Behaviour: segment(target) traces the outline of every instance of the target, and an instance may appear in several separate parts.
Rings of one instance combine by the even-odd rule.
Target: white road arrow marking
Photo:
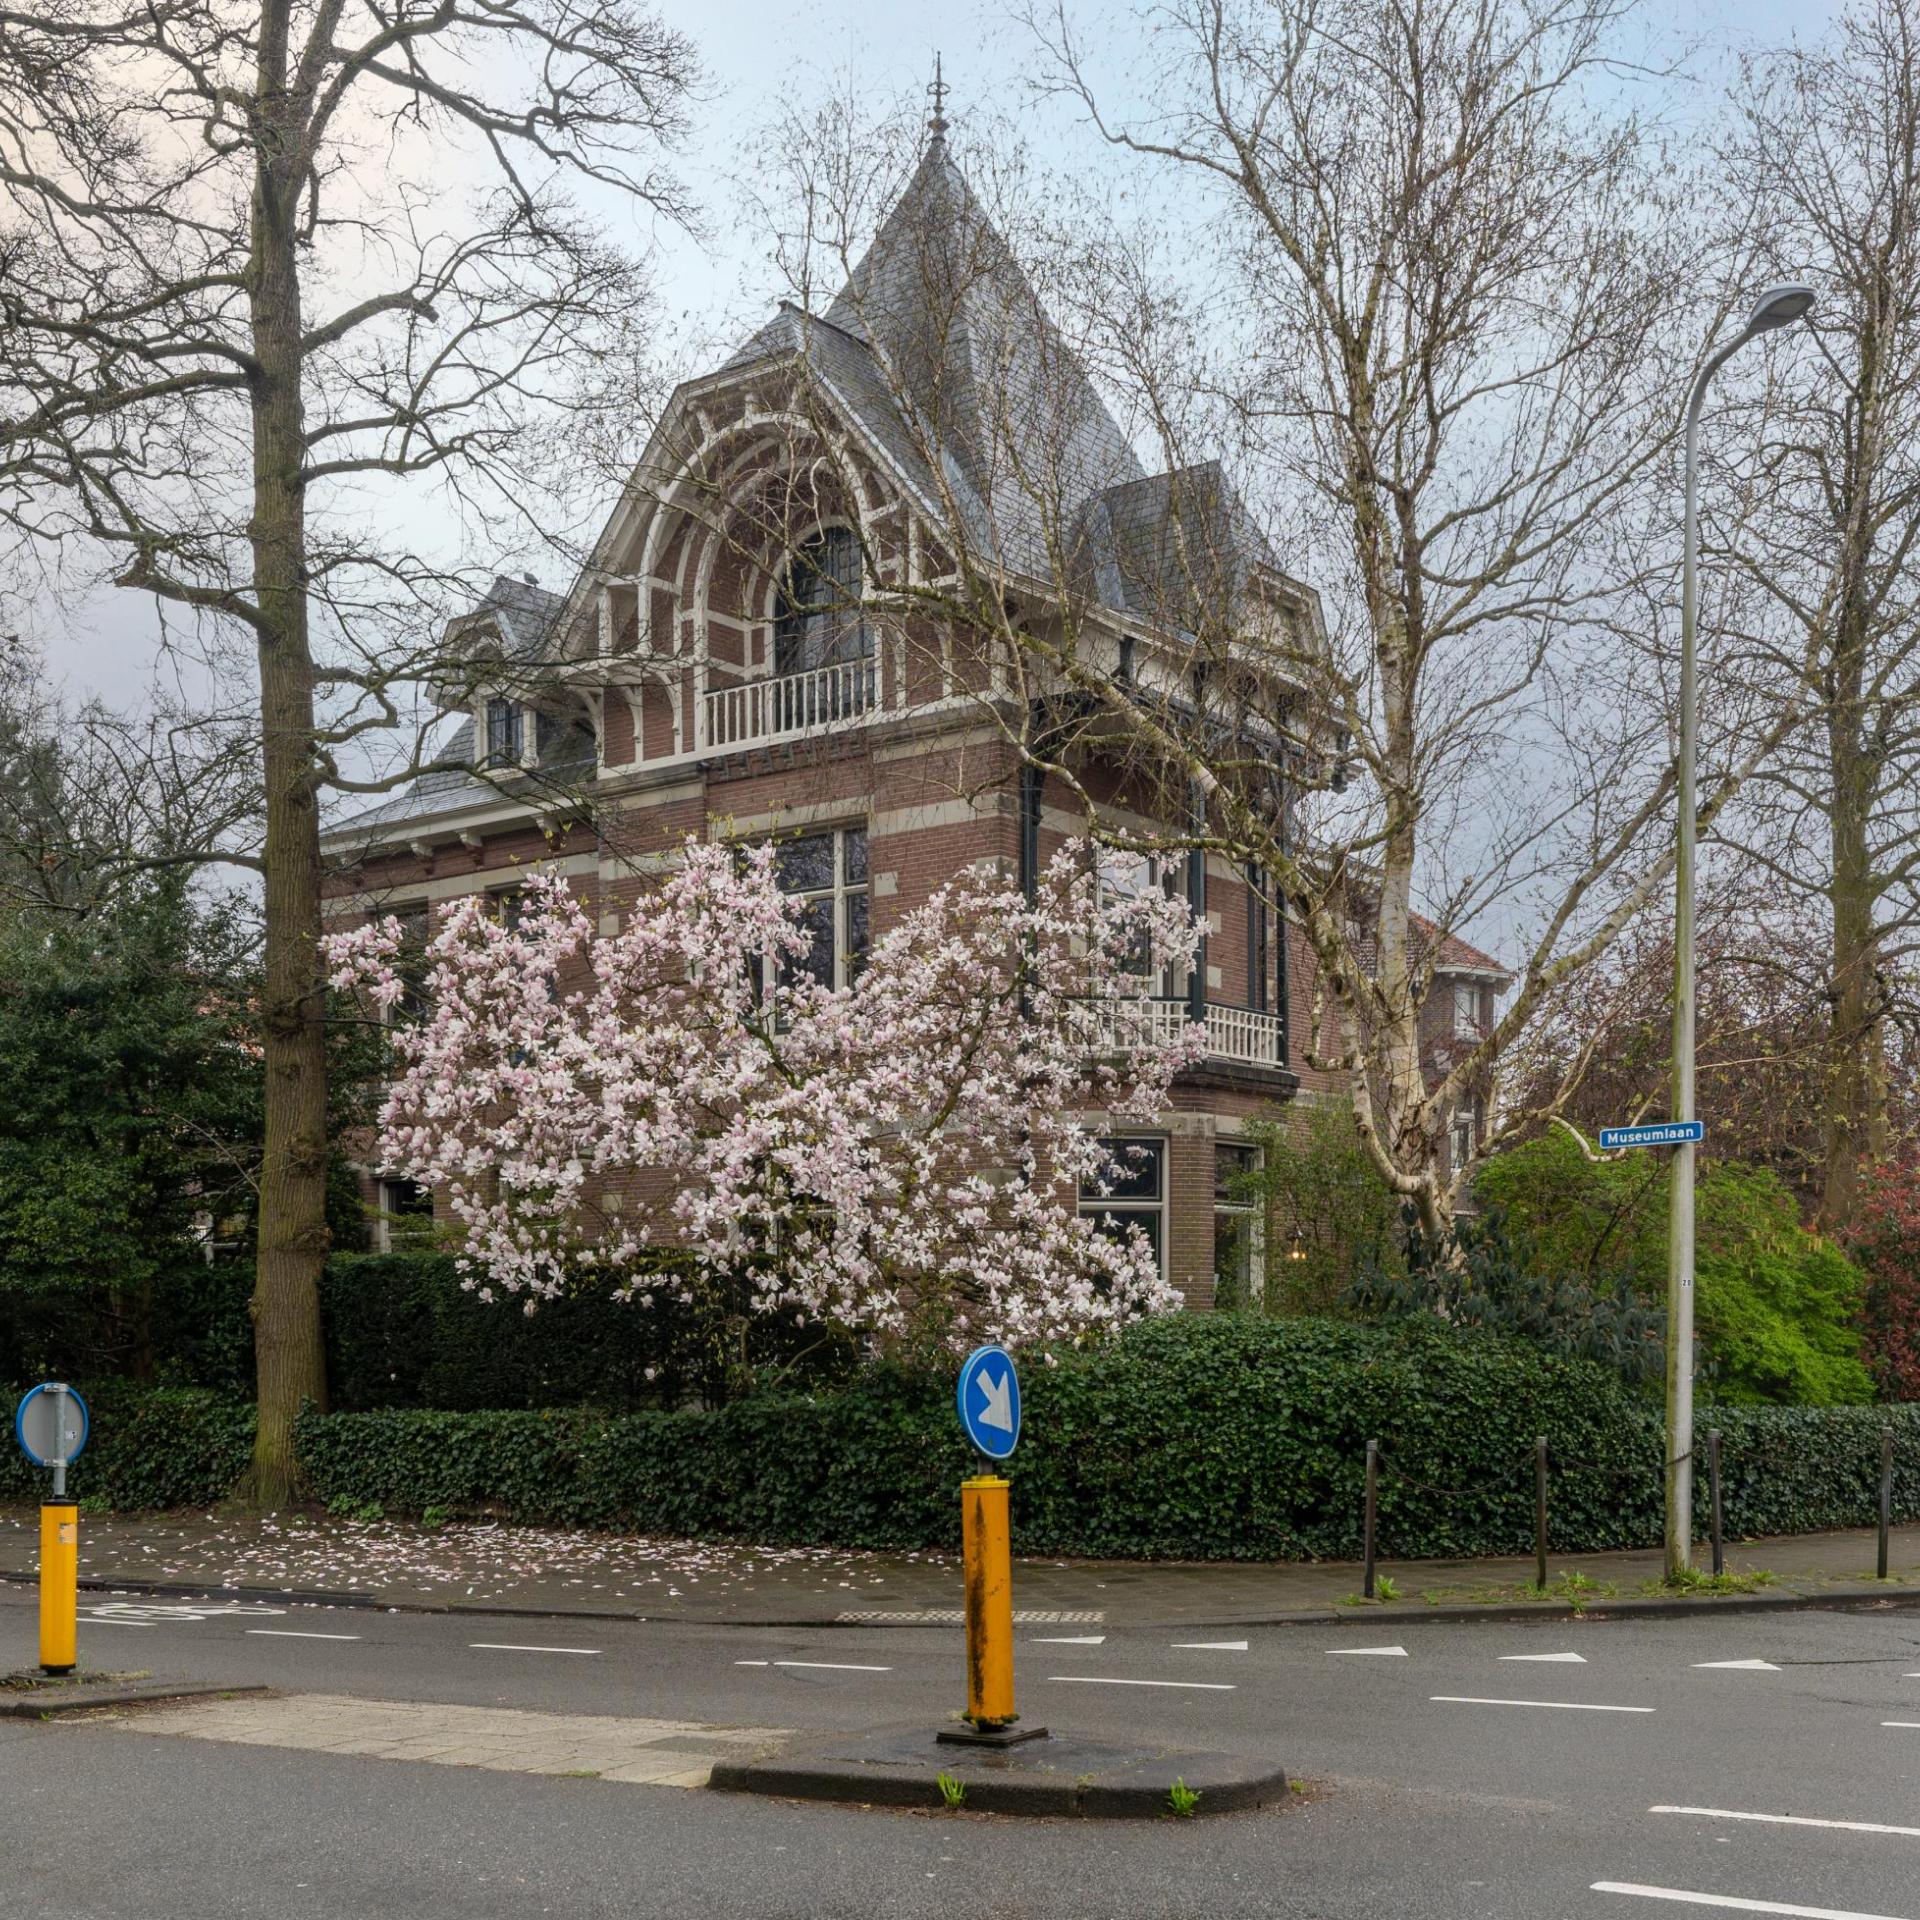
[[[1388,1646],[1363,1647],[1327,1650],[1332,1655],[1373,1655],[1391,1657],[1409,1657],[1405,1648],[1400,1645]]]
[[[471,1648],[478,1650],[494,1650],[563,1655],[598,1655],[601,1650],[574,1646],[560,1646],[517,1643],[468,1643]]]
[[[1105,1635],[1086,1635],[1082,1636],[1036,1637],[1030,1639],[1029,1644],[1047,1644],[1091,1646],[1104,1644]]]
[[[1247,1651],[1249,1643],[1245,1640],[1220,1642],[1171,1643],[1175,1650]]]
[[[984,1366],[976,1378],[976,1383],[985,1401],[984,1407],[977,1416],[980,1425],[999,1428],[1010,1433],[1013,1429],[1013,1417],[1010,1396],[1011,1372],[1003,1373],[997,1383],[991,1380]]]
[[[1759,1659],[1741,1659],[1724,1661],[1693,1663],[1696,1669],[1709,1669],[1776,1672],[1780,1670],[1776,1664]]]
[[[1585,1664],[1585,1657],[1577,1653],[1571,1651],[1542,1654],[1499,1656],[1505,1662],[1556,1663],[1570,1663]]]

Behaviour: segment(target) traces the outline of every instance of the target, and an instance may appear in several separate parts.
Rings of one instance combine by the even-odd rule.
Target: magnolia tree
[[[561,878],[534,878],[516,925],[501,924],[475,896],[448,911],[428,945],[424,1017],[393,1029],[400,1068],[381,1116],[383,1166],[438,1190],[466,1231],[468,1285],[524,1297],[529,1312],[584,1270],[641,1304],[665,1290],[690,1298],[689,1271],[745,1276],[752,1303],[889,1339],[1068,1341],[1179,1303],[1142,1235],[1115,1236],[1077,1211],[1079,1186],[1105,1188],[1122,1170],[1094,1129],[1149,1122],[1165,1106],[1171,1077],[1203,1049],[1200,1029],[1166,1022],[1148,990],[1164,966],[1190,964],[1196,942],[1186,905],[1158,896],[1104,900],[1089,849],[1070,845],[1049,864],[1032,899],[977,871],[961,876],[879,938],[852,986],[831,990],[802,968],[814,938],[777,880],[774,851],[688,843],[681,863],[612,936],[601,936]],[[331,937],[333,980],[392,1010],[413,990],[401,967],[401,928],[389,919]]]

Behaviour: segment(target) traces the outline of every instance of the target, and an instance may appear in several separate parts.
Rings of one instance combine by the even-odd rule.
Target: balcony
[[[1208,1002],[1205,1009],[1206,1059],[1238,1066],[1276,1070],[1285,1070],[1284,1027],[1280,1016],[1245,1007]],[[1116,1046],[1122,1033],[1157,1039],[1174,1038],[1188,1023],[1188,1004],[1184,996],[1156,996],[1142,1003],[1126,1003],[1126,1007],[1106,1009],[1096,1002],[1087,1003],[1099,1045]],[[1146,1035],[1136,1026],[1136,1007],[1143,1017]]]
[[[713,752],[815,738],[865,721],[877,705],[876,661],[871,656],[803,672],[711,689],[704,694],[704,746]]]

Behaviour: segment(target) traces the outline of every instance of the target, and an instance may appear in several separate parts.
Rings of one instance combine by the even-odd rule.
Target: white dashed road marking
[[[1248,1650],[1249,1643],[1245,1640],[1219,1642],[1172,1643],[1175,1650],[1236,1651],[1243,1652]]]
[[[1404,1646],[1389,1646],[1359,1647],[1327,1650],[1332,1655],[1372,1655],[1392,1657],[1409,1657]]]
[[[1635,1884],[1601,1881],[1592,1884],[1591,1890],[1665,1901],[1780,1916],[1795,1916],[1799,1920],[1900,1920],[1899,1916],[1865,1913]]]
[[[1462,1696],[1429,1696],[1432,1701],[1442,1703],[1473,1704],[1513,1707],[1534,1707],[1559,1710],[1636,1714],[1651,1714],[1658,1710],[1650,1707],[1609,1705],[1607,1704]]]
[[[1778,1665],[1759,1659],[1734,1660],[1693,1663],[1696,1670],[1712,1669],[1723,1670],[1778,1672]]]
[[[1890,1720],[1880,1723],[1885,1728],[1920,1728],[1920,1722],[1894,1721]]]
[[[356,1634],[342,1634],[289,1630],[249,1628],[244,1631],[250,1635],[266,1637],[289,1637],[328,1641],[358,1641],[362,1637]]]
[[[1184,1690],[1236,1691],[1233,1684],[1102,1677],[1098,1676],[1047,1676],[1049,1683],[1103,1685]]]
[[[468,1643],[471,1648],[477,1650],[493,1650],[566,1655],[598,1655],[602,1650],[572,1646],[556,1646],[513,1643]]]
[[[1585,1664],[1585,1657],[1575,1652],[1557,1652],[1555,1653],[1500,1656],[1501,1661],[1510,1662],[1553,1663],[1570,1663]]]
[[[1106,1635],[1086,1635],[1082,1636],[1034,1637],[1027,1644],[1050,1645],[1070,1645],[1093,1646],[1104,1644]]]
[[[775,1668],[793,1668],[815,1670],[848,1671],[870,1673],[885,1673],[893,1670],[890,1666],[796,1660],[775,1660],[770,1663]]]
[[[1649,1813],[1821,1828],[1920,1838],[1920,1827],[1697,1807],[1670,1805],[1657,1805],[1649,1809]]]

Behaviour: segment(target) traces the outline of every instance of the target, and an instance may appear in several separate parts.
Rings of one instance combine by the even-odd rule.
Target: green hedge
[[[1194,1315],[1147,1323],[1098,1352],[1024,1369],[1025,1435],[1011,1468],[1017,1546],[1030,1553],[1197,1559],[1335,1558],[1357,1554],[1365,1440],[1382,1441],[1381,1536],[1384,1551],[1421,1558],[1523,1552],[1531,1546],[1533,1436],[1546,1433],[1554,1455],[1552,1545],[1560,1552],[1655,1544],[1662,1524],[1658,1412],[1593,1365],[1552,1359],[1523,1344],[1444,1330]],[[304,1416],[297,1432],[303,1470],[314,1497],[415,1516],[429,1508],[540,1523],[860,1547],[917,1548],[955,1543],[958,1483],[973,1465],[952,1411],[951,1382],[875,1368],[833,1395],[762,1395],[709,1412],[376,1411]],[[1897,1430],[1897,1512],[1920,1516],[1920,1406],[1879,1409],[1737,1408],[1701,1414],[1723,1431],[1729,1533],[1802,1531],[1872,1522],[1881,1426]],[[164,1422],[75,1469],[78,1493],[91,1464],[115,1504],[149,1504],[123,1491],[182,1484],[171,1499],[204,1500],[243,1465],[248,1415],[197,1396],[172,1394]],[[137,1473],[122,1458],[164,1447],[180,1457]]]
[[[91,1420],[88,1447],[69,1470],[68,1487],[74,1498],[115,1510],[134,1511],[207,1504],[225,1496],[240,1478],[250,1461],[255,1424],[253,1407],[198,1389],[145,1389],[110,1380],[83,1388]],[[30,1465],[9,1432],[0,1454],[0,1499],[38,1501],[49,1486],[47,1473]],[[23,1389],[4,1390],[9,1411],[16,1405]]]
[[[790,1316],[748,1313],[720,1282],[703,1283],[690,1304],[663,1293],[650,1307],[615,1302],[603,1276],[573,1295],[542,1302],[531,1316],[512,1301],[485,1302],[463,1287],[454,1259],[439,1253],[395,1253],[332,1258],[322,1276],[321,1303],[332,1405],[343,1409],[427,1408],[464,1411],[586,1406],[617,1411],[729,1399],[750,1388],[754,1369],[801,1361],[814,1377],[844,1376],[852,1354],[851,1342],[792,1324]]]
[[[1602,1370],[1497,1339],[1329,1322],[1189,1316],[1138,1326],[1112,1348],[1024,1372],[1025,1435],[1013,1465],[1017,1541],[1023,1552],[1208,1559],[1349,1557],[1358,1551],[1365,1440],[1382,1440],[1381,1533],[1385,1551],[1427,1557],[1527,1551],[1533,1539],[1533,1436],[1547,1434],[1554,1459],[1551,1532],[1559,1552],[1655,1544],[1662,1524],[1658,1414]],[[953,1545],[957,1483],[971,1467],[945,1383],[874,1370],[833,1396],[764,1396],[706,1413],[379,1413],[308,1418],[299,1430],[302,1460],[315,1494],[397,1512],[501,1513],[525,1521],[867,1547]],[[1726,1524],[1732,1534],[1812,1530],[1873,1520],[1880,1426],[1897,1428],[1899,1512],[1920,1515],[1920,1409],[1740,1409],[1702,1414],[1724,1430]]]

